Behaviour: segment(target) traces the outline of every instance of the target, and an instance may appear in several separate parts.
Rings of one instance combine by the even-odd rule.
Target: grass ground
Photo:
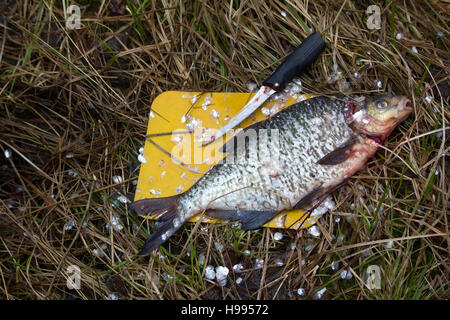
[[[318,290],[326,288],[322,299],[449,299],[448,145],[450,33],[448,1],[267,1],[257,0],[239,1],[140,1],[134,0],[72,1],[7,0],[0,4],[0,220],[0,299],[106,299],[110,293],[121,299],[299,299],[312,298]],[[159,94],[167,90],[247,92],[250,82],[260,84],[289,52],[306,37],[311,28],[320,32],[329,45],[316,64],[301,76],[305,92],[316,94],[350,93],[367,94],[386,91],[410,97],[415,113],[397,128],[375,158],[343,188],[333,194],[337,207],[320,219],[321,236],[316,238],[304,231],[282,230],[284,237],[276,242],[272,237],[277,230],[267,229],[245,232],[228,225],[187,225],[152,257],[139,257],[135,254],[150,232],[152,223],[143,222],[128,206],[116,200],[120,195],[133,199],[139,169],[138,150],[143,144],[151,101]],[[206,265],[226,266],[231,270],[225,288],[204,277]],[[68,30],[65,24],[64,9],[76,2],[81,8],[81,29]],[[381,270],[381,289],[368,290],[362,278],[365,270],[374,264]],[[381,30],[368,30],[366,8],[377,3],[381,10]],[[70,265],[78,266],[81,273],[81,290],[68,289],[66,285]],[[263,269],[255,269],[255,259],[264,259]],[[243,271],[233,272],[232,265],[243,263]],[[341,279],[341,271],[351,272],[352,279]],[[296,294],[299,287],[305,290],[304,298]],[[381,88],[375,87],[375,80],[381,80]],[[235,280],[239,277],[244,279],[238,286]]]

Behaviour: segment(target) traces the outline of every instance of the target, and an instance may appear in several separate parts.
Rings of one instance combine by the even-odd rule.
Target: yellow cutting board
[[[146,160],[141,165],[134,201],[146,198],[165,197],[179,194],[187,190],[210,168],[224,156],[218,150],[230,136],[218,140],[204,147],[200,145],[208,136],[221,127],[243,108],[253,95],[253,93],[199,92],[167,91],[156,97],[152,104],[148,122],[147,135],[143,152],[140,158]],[[281,110],[299,101],[313,97],[305,94],[291,96],[286,94],[283,99],[270,99],[241,124],[242,128],[266,119],[268,111],[276,112],[277,109]],[[317,222],[312,216],[302,223],[306,217],[304,212],[300,210],[294,210],[281,213],[263,226],[274,228],[306,228]],[[219,221],[200,214],[189,221],[215,222]],[[193,133],[158,135],[156,134],[171,132],[187,132],[186,125],[196,128]]]

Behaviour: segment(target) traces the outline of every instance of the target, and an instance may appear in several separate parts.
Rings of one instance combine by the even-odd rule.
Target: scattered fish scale
[[[5,149],[4,152],[5,158],[10,158],[12,154],[12,151],[8,148],[9,149]]]

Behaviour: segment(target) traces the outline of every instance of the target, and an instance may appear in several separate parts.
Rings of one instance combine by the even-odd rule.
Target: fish
[[[215,165],[208,171],[188,190],[181,194],[163,198],[145,198],[132,203],[133,208],[139,215],[150,215],[157,218],[156,229],[148,238],[138,255],[148,254],[165,242],[189,219],[200,213],[219,219],[238,222],[242,230],[253,230],[260,227],[281,212],[296,208],[301,209],[309,206],[309,211],[317,207],[329,194],[342,185],[356,172],[364,167],[366,163],[376,152],[398,124],[405,120],[413,111],[410,100],[406,97],[386,93],[372,96],[348,97],[340,96],[335,97],[319,96],[291,105],[268,119],[254,124],[240,131],[225,143],[220,150],[225,154],[224,159]]]

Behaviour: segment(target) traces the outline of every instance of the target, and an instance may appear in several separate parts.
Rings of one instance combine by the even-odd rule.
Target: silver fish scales
[[[241,152],[236,148],[235,153],[224,159],[225,163],[216,165],[201,178],[190,190],[180,197],[180,204],[186,212],[212,209],[269,210],[280,211],[291,208],[309,191],[320,181],[331,181],[337,179],[344,166],[328,166],[316,165],[317,161],[340,146],[351,136],[356,136],[347,124],[344,115],[345,102],[321,97],[317,97],[305,101],[282,111],[272,118],[258,123],[243,132],[254,131],[250,137],[256,140],[266,129],[268,135],[277,129],[279,145],[278,163],[271,162],[277,155],[271,154],[270,144],[258,144],[258,152],[251,152],[250,147],[256,141],[246,141],[245,152]],[[235,144],[239,145],[239,136],[245,136],[238,134]],[[227,158],[237,156],[229,164]]]
[[[139,200],[132,205],[139,214],[160,214],[157,230],[148,239],[140,253],[147,254],[164,242],[190,218],[202,212],[211,217],[240,222],[243,229],[248,230],[258,228],[280,212],[294,208],[302,208],[308,205],[315,207],[333,190],[344,182],[358,170],[362,168],[368,159],[373,156],[380,144],[389,134],[412,110],[406,97],[385,95],[377,98],[368,98],[361,106],[344,99],[330,98],[322,96],[309,99],[286,108],[273,117],[250,126],[237,134],[224,145],[223,150],[228,153],[223,162],[214,166],[193,186],[181,195],[165,198]]]

